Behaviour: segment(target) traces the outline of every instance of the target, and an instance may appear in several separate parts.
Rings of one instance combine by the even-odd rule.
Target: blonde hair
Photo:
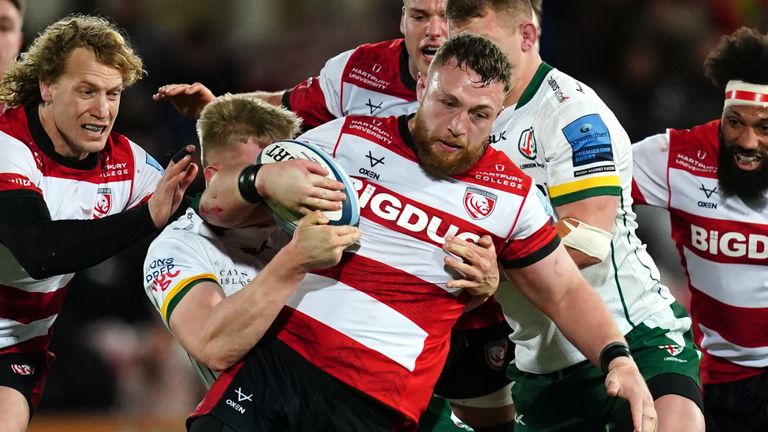
[[[100,63],[114,68],[121,72],[124,87],[128,87],[143,77],[145,73],[141,60],[118,29],[104,18],[82,15],[72,15],[53,23],[37,36],[27,51],[21,54],[17,60],[12,63],[8,71],[0,81],[0,101],[10,106],[34,104],[42,102],[38,81],[53,83],[64,73],[68,59],[72,51],[77,48],[86,48],[91,50]]]
[[[208,165],[208,153],[234,147],[237,143],[246,141],[251,137],[257,137],[271,142],[279,140],[292,138],[299,132],[301,121],[294,113],[282,107],[274,106],[262,100],[248,97],[226,94],[205,107],[202,112],[196,126],[201,148],[201,160],[204,167]]]

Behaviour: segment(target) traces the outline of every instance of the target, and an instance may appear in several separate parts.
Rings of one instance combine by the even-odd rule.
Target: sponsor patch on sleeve
[[[164,174],[164,170],[157,160],[155,160],[152,156],[147,153],[146,156],[146,164],[155,168],[160,172]]]
[[[565,126],[562,131],[566,139],[571,146],[573,163],[574,167],[587,165],[598,162],[613,161],[613,158],[610,133],[607,127],[601,118],[599,114],[591,114],[582,117]]]

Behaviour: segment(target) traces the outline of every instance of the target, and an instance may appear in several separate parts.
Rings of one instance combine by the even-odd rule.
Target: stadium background
[[[277,91],[318,72],[327,58],[362,43],[399,37],[400,0],[29,0],[24,29],[27,42],[49,23],[69,13],[95,13],[112,18],[127,34],[146,63],[147,77],[124,94],[116,129],[141,144],[164,165],[178,147],[196,141],[193,121],[180,116],[169,104],[152,102],[151,94],[164,83],[201,81],[217,94],[258,89]],[[614,111],[634,141],[662,131],[667,127],[684,128],[718,117],[722,106],[722,93],[708,82],[701,71],[704,58],[720,37],[742,25],[754,26],[765,32],[768,27],[768,0],[545,0],[541,50],[543,59],[593,87]],[[181,350],[161,323],[142,290],[140,262],[143,244],[78,276],[56,326],[53,348],[58,356],[41,405],[30,430],[34,432],[53,431],[183,431],[183,417],[201,397],[201,387]],[[676,254],[671,245],[664,214],[640,208],[641,234],[664,273],[665,280],[685,302],[685,289]]]

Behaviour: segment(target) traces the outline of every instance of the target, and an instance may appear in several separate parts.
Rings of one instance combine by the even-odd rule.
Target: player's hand
[[[154,223],[157,228],[162,228],[167,224],[170,217],[178,208],[187,189],[196,177],[198,169],[197,165],[193,163],[191,154],[195,152],[197,148],[193,145],[189,145],[185,147],[187,155],[177,161],[171,161],[168,166],[161,180],[159,181],[153,194],[148,201],[150,214]]]
[[[343,183],[324,177],[329,173],[318,164],[311,161],[300,159],[266,164],[259,170],[255,181],[257,190],[260,196],[276,203],[283,207],[299,214],[306,215],[316,210],[338,210],[342,208],[342,201],[346,199],[345,193],[339,191],[344,189]]]
[[[301,271],[305,272],[311,270],[331,267],[339,263],[345,249],[360,239],[360,229],[349,225],[339,226],[328,225],[328,219],[321,211],[315,211],[299,220],[291,242],[296,250],[295,257]]]
[[[163,86],[158,89],[157,93],[152,96],[155,101],[169,101],[176,108],[178,112],[185,116],[198,119],[204,107],[215,99],[215,95],[209,89],[199,82],[191,84],[168,84]]]
[[[464,288],[470,295],[486,298],[494,294],[498,288],[500,279],[495,247],[490,236],[484,235],[479,240],[477,244],[452,236],[447,236],[442,249],[463,259],[463,262],[451,256],[446,256],[444,261],[447,266],[460,272],[465,278],[452,280],[445,285],[449,288]]]
[[[657,427],[657,415],[652,397],[643,377],[634,361],[627,357],[616,357],[609,365],[609,372],[606,378],[605,383],[608,395],[620,397],[628,401],[630,405],[635,432],[655,432]]]

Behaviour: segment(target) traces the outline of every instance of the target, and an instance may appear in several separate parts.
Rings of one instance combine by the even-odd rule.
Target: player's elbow
[[[45,259],[40,255],[20,253],[16,255],[17,261],[30,277],[36,280],[42,280],[53,276],[59,274],[51,264],[50,260]]]
[[[224,350],[219,348],[209,347],[202,350],[199,356],[193,356],[195,357],[208,368],[214,371],[223,371],[236,364],[245,354],[242,350]]]

